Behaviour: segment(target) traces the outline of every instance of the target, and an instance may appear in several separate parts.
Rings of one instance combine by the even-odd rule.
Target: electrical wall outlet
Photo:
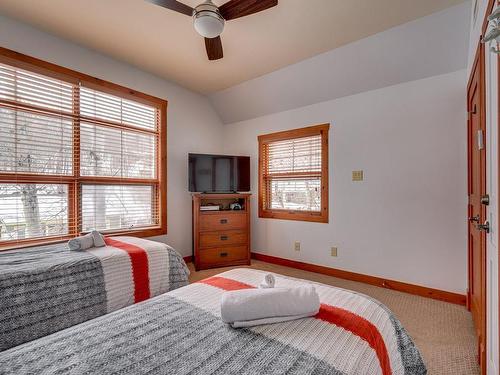
[[[333,257],[337,257],[337,247],[331,247],[331,256]]]
[[[301,245],[299,241],[295,241],[294,244],[294,250],[296,251],[300,251],[300,247]]]
[[[354,170],[356,171],[352,171],[352,181],[363,181],[363,170]]]

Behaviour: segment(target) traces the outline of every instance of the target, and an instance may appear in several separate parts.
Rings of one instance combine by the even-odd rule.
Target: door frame
[[[497,122],[497,166],[500,170],[500,55],[497,55],[497,104],[498,110],[497,117],[498,115]],[[497,251],[499,251],[498,258],[498,269],[497,267],[498,288],[497,293],[498,291],[498,322],[499,320],[498,329],[498,358],[500,358],[500,232],[497,227]],[[500,171],[497,171],[497,175],[498,179],[497,184],[497,197],[494,197],[498,200],[498,195],[500,192]],[[500,204],[497,203],[497,224],[500,217]],[[493,1],[494,4],[497,1]]]
[[[468,178],[468,200],[470,194],[472,173],[471,152],[474,142],[470,129],[471,124],[470,117],[471,117],[469,105],[469,93],[474,80],[476,69],[479,69],[478,96],[479,94],[479,116],[480,128],[485,130],[483,136],[486,140],[486,92],[485,69],[485,45],[479,41],[477,46],[473,65],[471,70],[467,87],[467,110],[468,114],[467,121],[467,160]],[[481,246],[480,250],[481,254],[481,299],[480,314],[481,318],[479,330],[480,338],[478,341],[478,359],[481,366],[481,374],[486,374],[486,361],[487,329],[486,324],[487,312],[486,305],[487,291],[486,274],[487,270],[486,257],[486,234],[481,231]],[[467,310],[471,311],[471,288],[473,276],[472,257],[470,238],[471,223],[467,222],[468,268]],[[484,165],[484,171],[481,166],[480,178],[483,179],[482,186],[486,187],[486,177],[487,167],[485,158]],[[486,219],[486,212],[485,207],[481,207],[480,214],[480,223]],[[471,216],[470,205],[468,201],[468,216]],[[483,29],[487,28],[483,24]]]
[[[491,14],[496,4],[500,4],[500,0],[488,0],[488,2],[484,16],[481,30],[481,34],[476,49],[473,66],[471,70],[467,86],[467,98],[473,78],[473,74],[477,64],[480,64],[480,85],[482,86],[480,92],[480,123],[486,125],[486,97],[485,56],[486,50],[484,44],[481,43],[481,39],[486,32],[488,27],[488,15]],[[485,350],[484,356],[486,360],[487,342],[487,328],[486,315],[487,311],[486,290],[486,276],[487,267],[486,263],[487,259],[485,255],[482,267],[484,271],[484,280],[483,284],[484,290],[484,297],[483,315],[484,323],[482,329],[484,326],[484,333],[482,337]],[[469,238],[470,234],[470,226],[469,222],[467,226],[468,238],[468,278],[467,301],[467,308],[470,312],[471,291],[470,289],[472,272],[470,246]],[[499,109],[500,107],[500,54],[497,58],[497,63],[498,95]],[[468,131],[468,188],[470,179],[470,163],[469,144],[470,140]],[[481,374],[486,374],[486,368],[487,364],[485,360],[481,360]],[[500,311],[500,276],[498,282],[498,307]],[[498,117],[498,134],[500,134],[500,111]],[[500,163],[500,147],[498,147],[498,159]],[[498,205],[498,214],[497,218],[500,218],[500,205]],[[469,128],[469,115],[468,113],[467,124],[467,131]],[[484,251],[486,256],[486,241],[484,241]],[[500,186],[500,174],[498,177],[498,186]],[[498,270],[500,271],[500,256],[499,258]],[[500,343],[500,327],[498,334]],[[486,126],[484,126],[485,132],[486,132]],[[486,165],[486,174],[488,169]],[[500,347],[499,349],[499,357],[500,355]],[[486,133],[484,136],[486,140]]]

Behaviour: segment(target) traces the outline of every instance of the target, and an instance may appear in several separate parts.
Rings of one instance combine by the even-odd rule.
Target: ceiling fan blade
[[[223,52],[221,40],[220,36],[218,36],[214,38],[205,38],[205,45],[207,53],[209,60],[217,60],[223,58]]]
[[[193,12],[193,8],[178,1],[174,0],[146,0],[149,2],[163,7],[189,16],[192,16]]]
[[[275,6],[278,4],[278,0],[231,0],[219,7],[219,11],[225,20],[230,20],[241,17],[245,16],[265,10]]]

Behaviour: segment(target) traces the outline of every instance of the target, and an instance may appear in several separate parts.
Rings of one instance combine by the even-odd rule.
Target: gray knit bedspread
[[[223,291],[257,286],[264,275],[255,270],[237,269],[173,291],[0,353],[0,374],[201,374],[272,374],[395,375],[426,374],[426,369],[418,350],[398,320],[380,303],[365,296],[336,288],[315,284],[320,296],[323,310],[315,317],[245,329],[234,329],[220,320],[220,299]],[[304,281],[278,277],[277,285],[291,287]],[[337,319],[352,314],[352,319]],[[353,324],[358,319],[361,325]]]
[[[108,246],[90,251],[69,251],[65,243],[4,252],[0,253],[0,351],[53,333],[134,303],[134,286],[129,257],[126,252]],[[142,244],[149,260],[149,280],[144,280],[150,287],[150,298],[187,284],[189,272],[181,256],[168,246],[141,239],[134,239],[136,243]],[[0,371],[5,368],[0,365]]]

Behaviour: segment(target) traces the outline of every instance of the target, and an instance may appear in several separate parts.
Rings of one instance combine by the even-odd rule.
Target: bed
[[[106,238],[106,246],[82,251],[70,251],[65,243],[0,252],[0,350],[4,350],[114,311],[188,284],[189,271],[182,257],[168,245],[134,237],[123,236],[119,237]]]
[[[426,374],[426,369],[418,350],[397,318],[379,302],[361,294],[337,288],[315,283],[321,302],[321,310],[315,317],[243,329],[232,328],[220,320],[220,301],[223,291],[256,287],[262,280],[264,272],[250,269],[235,269],[89,321],[40,339],[19,346],[0,353],[1,374],[54,373],[131,374],[333,374],[373,375],[382,374]],[[293,287],[307,281],[276,275],[276,287]]]

